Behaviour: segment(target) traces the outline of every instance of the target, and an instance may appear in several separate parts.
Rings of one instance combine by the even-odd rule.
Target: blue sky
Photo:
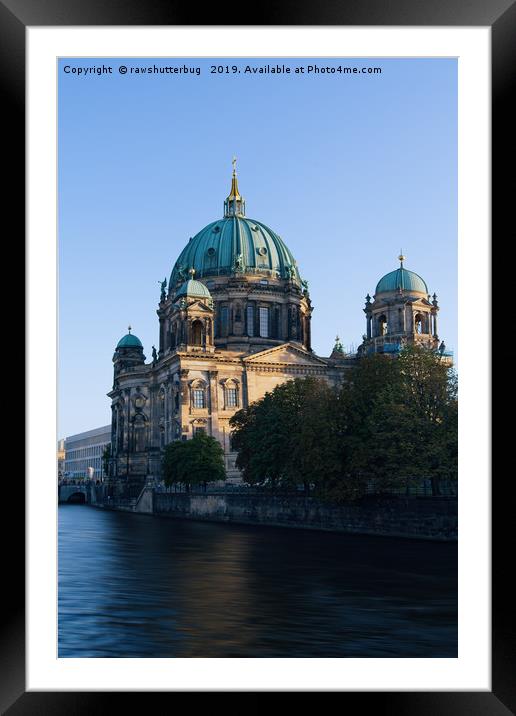
[[[357,347],[365,330],[364,299],[384,274],[397,267],[400,247],[406,257],[405,266],[421,274],[440,302],[439,335],[457,356],[457,65],[455,59],[237,59],[84,59],[59,61],[58,132],[59,290],[59,437],[109,424],[113,350],[129,323],[142,341],[147,359],[158,340],[159,281],[169,277],[172,266],[188,239],[223,214],[223,201],[229,191],[232,155],[238,157],[239,188],[246,200],[246,214],[266,224],[280,234],[296,258],[302,277],[308,280],[313,304],[312,343],[317,355],[329,355],[337,332],[346,348]],[[382,74],[244,74],[245,65],[382,67]],[[119,74],[122,63],[128,67],[200,66],[201,74]],[[95,67],[112,66],[112,74],[65,74],[64,67]],[[238,65],[242,73],[211,74],[210,65]]]

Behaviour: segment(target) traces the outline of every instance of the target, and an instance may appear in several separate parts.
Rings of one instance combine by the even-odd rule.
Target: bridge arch
[[[79,491],[75,491],[68,496],[66,502],[72,504],[86,504],[86,496],[85,492]]]

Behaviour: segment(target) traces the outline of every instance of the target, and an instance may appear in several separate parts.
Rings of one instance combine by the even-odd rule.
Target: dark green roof
[[[138,347],[143,348],[142,344],[138,337],[134,335],[129,333],[122,337],[115,348],[125,348]]]
[[[410,291],[419,292],[428,295],[428,289],[426,284],[422,277],[415,273],[404,268],[399,268],[382,277],[378,283],[376,289],[375,294],[386,292],[395,291],[399,289],[410,292]]]
[[[300,286],[301,279],[293,256],[279,235],[261,222],[239,215],[225,217],[209,224],[193,237],[185,247],[176,262],[172,271],[169,284],[172,288],[182,279],[186,278],[190,269],[194,268],[196,277],[201,278],[211,276],[228,275],[233,272],[235,265],[239,265],[239,272],[246,274],[279,275],[280,278],[288,278],[293,270],[293,280]]]
[[[189,279],[181,285],[178,291],[175,296],[175,300],[176,299],[182,296],[193,297],[199,297],[209,299],[211,299],[211,295],[207,287],[201,282],[194,279]]]

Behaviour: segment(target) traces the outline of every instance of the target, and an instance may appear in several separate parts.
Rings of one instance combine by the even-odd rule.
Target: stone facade
[[[114,382],[110,393],[112,416],[110,480],[115,494],[137,495],[144,484],[160,479],[162,450],[170,441],[190,439],[200,430],[218,439],[223,448],[228,480],[238,482],[240,478],[231,444],[230,417],[283,382],[296,377],[317,376],[337,387],[357,360],[357,355],[346,355],[338,339],[329,358],[317,356],[311,348],[311,326],[312,306],[307,282],[302,280],[294,258],[280,237],[262,223],[245,217],[245,203],[239,192],[234,169],[231,191],[224,204],[224,218],[209,225],[187,243],[175,264],[169,282],[163,280],[157,313],[159,322],[159,348],[152,347],[152,361],[147,363],[140,340],[130,332],[119,341],[114,354]],[[377,312],[398,310],[398,304],[406,306],[405,336],[413,335],[414,315],[435,316],[437,307],[428,303],[429,297],[405,291],[394,295],[395,304],[389,309],[391,298],[382,293],[368,311],[368,325],[378,324]],[[383,350],[385,336],[367,335],[360,351]],[[432,324],[431,345],[436,341],[436,322]]]

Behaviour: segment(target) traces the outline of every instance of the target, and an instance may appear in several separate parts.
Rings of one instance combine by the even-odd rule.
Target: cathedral
[[[215,437],[223,447],[228,481],[240,481],[231,442],[230,419],[235,412],[257,400],[280,383],[295,377],[316,376],[337,387],[360,356],[375,352],[396,354],[405,343],[418,343],[438,351],[437,316],[439,309],[436,294],[431,297],[424,279],[403,267],[404,257],[399,256],[400,266],[380,279],[372,298],[368,293],[365,306],[366,330],[357,354],[347,355],[338,338],[329,357],[317,356],[311,348],[312,305],[307,283],[301,276],[298,266],[284,240],[263,222],[246,217],[245,201],[239,191],[234,159],[230,193],[225,200],[223,217],[209,224],[191,238],[178,257],[169,279],[162,282],[157,314],[159,321],[159,348],[152,347],[151,362],[146,362],[142,343],[131,330],[119,340],[113,356],[114,378],[111,392],[112,431],[109,479],[116,492],[136,496],[145,483],[160,479],[162,449],[173,440],[188,440],[201,430]]]

